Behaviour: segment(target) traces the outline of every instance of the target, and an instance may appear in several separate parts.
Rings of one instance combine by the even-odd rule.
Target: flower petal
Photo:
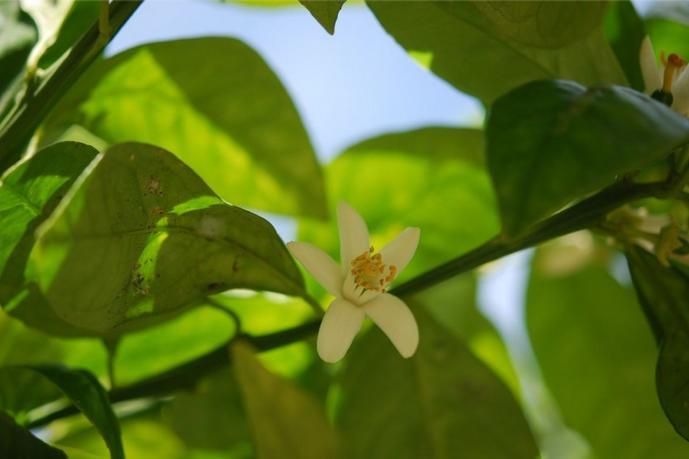
[[[658,66],[654,49],[650,38],[647,36],[643,39],[640,51],[640,65],[645,88],[645,92],[649,94],[656,90],[660,89],[662,84],[661,70]]]
[[[397,269],[398,273],[402,271],[408,264],[411,260],[417,248],[420,236],[420,228],[407,228],[402,232],[396,238],[385,246],[380,252],[382,256],[383,263],[390,265],[394,265]]]
[[[404,358],[409,358],[414,354],[417,348],[419,340],[419,335],[418,326],[414,317],[407,305],[400,299],[390,294],[380,294],[376,298],[365,304],[363,308],[366,314],[372,319],[375,324],[379,326]]]
[[[365,222],[362,218],[352,207],[342,201],[338,206],[337,211],[337,215],[340,240],[341,261],[343,272],[347,272],[350,268],[350,264],[351,260],[369,249],[369,236],[367,226]]]
[[[334,260],[326,253],[317,247],[304,242],[289,242],[287,247],[291,254],[298,259],[308,272],[331,294],[335,296],[340,296],[343,278],[340,268]]]
[[[345,355],[351,344],[354,337],[360,329],[365,315],[362,308],[356,306],[348,301],[341,299],[335,299],[328,308],[321,323],[317,340],[317,351],[322,360],[329,363],[333,363],[338,361]]]
[[[688,116],[689,114],[689,68],[685,67],[675,81],[672,87],[673,101],[672,108],[679,113]]]

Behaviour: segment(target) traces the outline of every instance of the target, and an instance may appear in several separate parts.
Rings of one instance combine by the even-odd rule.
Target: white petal
[[[643,39],[640,51],[640,63],[641,71],[645,87],[645,92],[649,94],[656,90],[660,89],[662,85],[662,69],[659,68],[657,64],[655,52],[650,38],[647,36]]]
[[[673,84],[672,89],[673,101],[672,108],[676,111],[684,115],[689,114],[689,68],[684,68]]]
[[[287,247],[291,254],[300,261],[305,268],[329,293],[335,296],[340,296],[343,279],[340,268],[334,260],[326,253],[317,247],[304,242],[289,242]]]
[[[365,222],[362,218],[352,207],[342,201],[338,206],[337,211],[338,225],[340,237],[340,242],[341,260],[343,272],[347,272],[350,268],[350,264],[351,260],[369,249],[369,236],[367,226]]]
[[[404,358],[409,358],[414,354],[417,348],[419,340],[419,335],[418,326],[414,317],[407,305],[401,299],[389,294],[381,294],[364,305],[363,309],[373,322],[381,328]]]
[[[390,265],[394,265],[397,269],[398,273],[402,271],[408,264],[411,260],[417,248],[420,236],[420,228],[407,228],[392,241],[385,246],[380,252],[382,256],[383,263]]]
[[[358,307],[347,301],[342,299],[335,299],[328,308],[321,323],[317,340],[317,351],[322,360],[329,363],[333,363],[339,360],[345,355],[351,344],[354,337],[360,329],[364,318],[364,313],[362,308]]]

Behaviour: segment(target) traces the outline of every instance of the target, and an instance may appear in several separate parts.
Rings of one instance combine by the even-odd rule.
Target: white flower
[[[676,54],[670,54],[666,60],[664,53],[661,52],[660,56],[663,67],[658,67],[652,43],[649,37],[644,37],[640,52],[640,65],[645,87],[645,91],[653,97],[664,102],[677,112],[685,116],[689,116],[689,71],[687,71],[687,62]]]
[[[302,242],[291,242],[287,244],[289,250],[327,291],[336,297],[327,309],[320,326],[317,342],[318,355],[326,362],[336,362],[345,356],[366,315],[382,329],[402,356],[406,358],[411,357],[416,350],[419,339],[418,327],[414,317],[407,305],[400,299],[385,292],[388,286],[410,261],[417,247],[420,235],[420,228],[407,228],[377,254],[369,243],[369,236],[366,224],[360,215],[346,203],[339,203],[337,214],[340,237],[341,267],[322,250],[310,244]]]

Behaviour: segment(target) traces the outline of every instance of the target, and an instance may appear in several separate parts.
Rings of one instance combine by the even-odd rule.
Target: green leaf
[[[644,92],[644,85],[640,67],[639,56],[642,41],[646,34],[643,22],[639,16],[630,0],[608,2],[608,10],[605,23],[605,34],[632,88]]]
[[[651,17],[646,20],[646,29],[653,43],[654,49],[659,53],[662,49],[667,53],[676,53],[686,58],[689,54],[689,23],[683,23],[660,17]]]
[[[387,134],[361,142],[346,149],[327,168],[328,197],[333,210],[339,201],[347,202],[360,212],[368,224],[374,247],[381,248],[407,226],[421,227],[420,245],[409,267],[403,271],[401,279],[407,278],[474,247],[497,233],[499,228],[495,207],[495,199],[488,176],[483,166],[483,132],[475,129],[429,127],[411,131]],[[326,224],[312,221],[300,221],[299,239],[309,241],[322,248],[338,260],[339,256],[338,234],[334,220]]]
[[[314,458],[338,458],[336,434],[326,419],[324,410],[311,396],[289,382],[271,373],[263,367],[248,344],[240,340],[230,347],[235,376],[242,394],[251,433],[255,444],[256,456],[263,458]]]
[[[410,302],[418,306],[423,306],[428,313],[439,323],[470,348],[473,353],[478,357],[508,385],[517,397],[520,393],[520,387],[517,375],[509,356],[506,346],[495,328],[480,311],[477,304],[476,279],[472,273],[466,273],[455,277],[417,293],[410,297]]]
[[[50,216],[65,194],[83,171],[94,159],[98,153],[95,149],[87,145],[74,142],[63,142],[45,148],[26,160],[16,165],[3,176],[0,188],[0,302],[11,314],[32,324],[42,320],[50,331],[64,330],[70,333],[77,332],[61,321],[42,303],[40,294],[25,284],[24,271],[31,250],[35,242],[35,229]],[[32,313],[25,317],[23,310],[14,310],[13,307],[28,295],[33,296],[40,307],[34,308]]]
[[[17,425],[11,417],[0,411],[0,457],[11,459],[67,459],[65,453],[48,445],[33,435],[27,430]]]
[[[369,1],[368,5],[384,28],[409,52],[418,57],[436,74],[460,90],[477,97],[487,105],[502,94],[529,81],[550,78],[563,78],[575,80],[587,85],[606,83],[625,84],[625,77],[602,32],[601,27],[597,27],[587,36],[564,47],[547,49],[517,43],[504,35],[515,34],[528,36],[538,22],[529,21],[525,33],[514,23],[503,17],[498,20],[498,11],[491,12],[492,22],[480,13],[495,7],[495,3],[426,1],[422,2],[401,2]],[[563,2],[553,2],[549,16],[556,15],[559,9],[571,10],[574,6]],[[576,9],[585,8],[582,17],[588,16],[587,11],[595,12],[597,7],[577,5]],[[511,6],[497,2],[498,8],[522,8],[517,1]]]
[[[242,442],[250,442],[251,438],[240,391],[231,370],[224,370],[204,380],[195,388],[193,393],[184,393],[177,395],[172,403],[164,408],[163,415],[176,433],[188,447],[213,450],[225,450],[235,447]]]
[[[686,351],[689,347],[689,311],[686,306],[686,299],[689,294],[689,276],[675,267],[663,267],[654,256],[639,248],[629,247],[626,251],[630,269],[639,300],[660,345],[659,355],[656,370],[656,381],[658,394],[662,408],[677,432],[689,441],[689,413],[686,408],[689,403],[689,355]]]
[[[605,2],[589,2],[578,4],[571,2],[559,2],[537,0],[516,2],[510,1],[494,1],[490,2],[476,1],[472,2],[475,8],[479,10],[488,20],[488,24],[504,39],[513,40],[524,45],[546,48],[559,48],[584,38],[594,31],[601,23],[607,6]]]
[[[120,430],[117,418],[111,408],[107,394],[95,377],[85,370],[72,370],[57,366],[38,365],[34,366],[14,367],[5,367],[2,371],[32,371],[41,375],[57,387],[89,420],[99,432],[108,447],[112,459],[124,459]]]
[[[558,404],[565,424],[580,433],[589,444],[594,458],[623,457],[627,459],[643,459],[651,457],[682,458],[689,454],[689,445],[678,437],[664,418],[655,394],[653,369],[656,356],[655,344],[642,312],[638,307],[632,290],[617,283],[603,266],[591,266],[565,276],[553,276],[534,267],[529,285],[527,301],[527,322],[530,339],[546,384]]]
[[[173,152],[203,178],[217,194],[229,202],[273,212],[320,217],[325,215],[322,176],[312,146],[290,97],[276,76],[255,51],[238,40],[217,37],[186,39],[150,44],[131,49],[93,65],[61,102],[47,121],[45,141],[50,142],[71,125],[79,124],[108,143],[136,141],[154,144]]]
[[[299,1],[329,34],[333,35],[335,31],[335,26],[337,19],[339,13],[346,0],[299,0]]]
[[[143,144],[129,143],[114,146],[100,156],[100,160],[62,202],[52,216],[39,227],[37,243],[32,251],[27,273],[44,294],[48,305],[61,320],[94,334],[113,335],[161,321],[200,303],[207,295],[234,288],[265,290],[297,295],[303,291],[300,273],[272,226],[265,220],[247,211],[224,203],[183,163],[166,150]],[[32,310],[34,303],[25,301],[22,307]]]
[[[24,67],[27,58],[37,38],[37,32],[34,24],[30,17],[20,9],[19,0],[0,1],[0,48],[0,119],[4,113],[6,107],[21,87],[15,84],[13,90],[9,90],[10,86],[18,78]]]
[[[464,344],[444,329],[419,308],[415,308],[414,313],[419,323],[421,339],[416,354],[408,360],[403,359],[377,328],[356,341],[350,352],[342,379],[341,408],[337,419],[342,430],[348,458],[392,458],[399,459],[464,457],[471,458],[489,458],[532,459],[538,456],[538,450],[526,420],[512,394],[502,381],[468,350]]]
[[[596,87],[588,89],[573,82],[556,80],[532,82],[513,91],[496,101],[488,117],[486,131],[488,164],[498,197],[504,234],[517,235],[535,223],[572,202],[610,184],[621,175],[642,168],[666,157],[676,148],[689,140],[689,121],[658,102],[631,89],[620,87]]]

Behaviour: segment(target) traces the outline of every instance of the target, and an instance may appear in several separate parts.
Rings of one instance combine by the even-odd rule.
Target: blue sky
[[[326,161],[348,145],[383,132],[406,129],[429,124],[451,125],[480,123],[483,109],[473,98],[464,95],[416,64],[385,32],[365,5],[345,5],[338,20],[335,36],[328,35],[305,9],[300,7],[276,8],[259,8],[200,1],[152,1],[145,2],[110,45],[108,52],[112,54],[141,43],[202,35],[219,35],[239,38],[257,50],[279,76],[291,95],[303,119],[320,159]]]

